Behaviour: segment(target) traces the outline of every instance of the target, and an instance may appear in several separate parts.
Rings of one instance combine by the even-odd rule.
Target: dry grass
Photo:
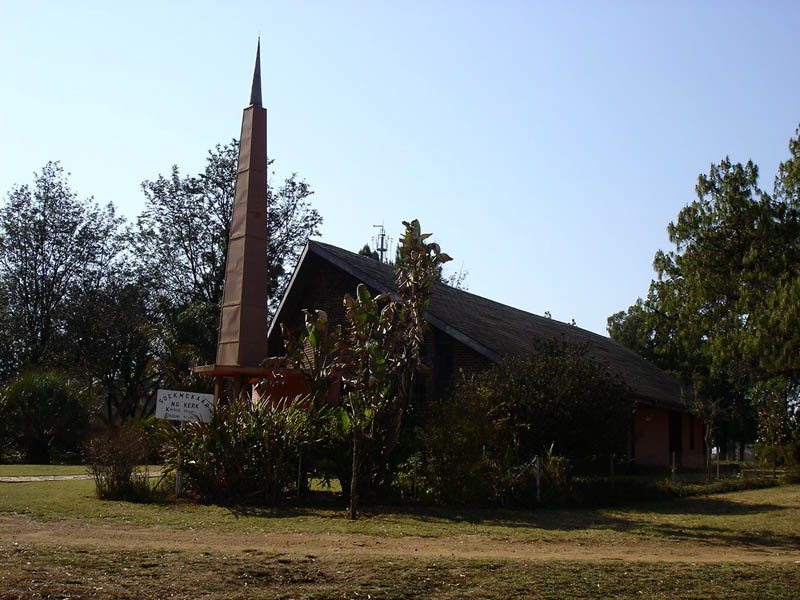
[[[257,550],[234,556],[213,552],[196,553],[151,551],[99,552],[90,548],[4,546],[0,552],[0,564],[4,564],[0,581],[4,598],[126,598],[149,599],[174,598],[317,598],[537,598],[674,598],[795,599],[800,585],[800,568],[794,565],[773,565],[700,564],[546,561],[524,562],[511,560],[497,561],[386,559],[361,559],[306,556],[294,557],[263,554]]]
[[[439,537],[443,536],[474,535],[523,541],[624,543],[631,539],[667,540],[720,545],[748,545],[760,540],[783,546],[800,545],[800,486],[795,485],[609,509],[550,509],[531,512],[495,510],[470,510],[376,507],[367,508],[367,517],[353,523],[342,517],[343,505],[326,508],[289,506],[273,509],[209,506],[186,503],[139,504],[95,499],[92,480],[0,484],[0,511],[25,515],[37,521],[73,520],[85,523],[113,523],[230,532],[242,531],[354,533],[386,537],[409,536]]]
[[[320,508],[289,506],[278,509],[241,509],[183,503],[137,504],[96,500],[92,482],[83,480],[0,485],[0,524],[6,523],[0,534],[0,598],[415,598],[593,598],[797,598],[800,578],[800,514],[800,486],[787,486],[612,509],[546,510],[532,512],[370,508],[366,517],[352,523],[343,517],[343,505]],[[457,553],[465,540],[476,548],[496,551],[496,555]],[[615,551],[621,547],[630,551],[627,556]]]

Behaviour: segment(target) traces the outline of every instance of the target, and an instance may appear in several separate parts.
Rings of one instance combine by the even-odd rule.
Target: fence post
[[[676,473],[676,453],[677,452],[673,451],[671,457],[671,480],[674,484],[675,481]]]
[[[541,486],[540,473],[541,469],[540,464],[540,458],[538,454],[535,458],[536,482],[536,496],[537,504],[541,502]]]
[[[178,498],[182,490],[182,456],[179,450],[178,457],[178,468],[176,472],[175,483],[175,498]],[[180,421],[180,430],[182,434],[184,431],[184,421]]]
[[[301,498],[301,490],[303,486],[302,475],[302,455],[299,455],[298,458],[297,477],[296,486],[297,498]]]

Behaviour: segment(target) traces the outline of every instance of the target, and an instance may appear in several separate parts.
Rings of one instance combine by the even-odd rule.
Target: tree
[[[398,250],[395,293],[373,296],[365,285],[359,284],[355,296],[345,294],[344,301],[346,323],[344,328],[329,328],[325,312],[306,312],[306,332],[296,337],[284,329],[291,364],[302,369],[309,380],[315,407],[325,397],[334,378],[341,378],[343,405],[336,415],[342,433],[349,437],[351,452],[350,491],[350,517],[356,519],[361,490],[374,490],[391,482],[391,455],[398,446],[406,414],[411,406],[415,379],[419,370],[423,368],[422,346],[427,325],[422,317],[429,303],[429,294],[441,265],[451,259],[437,244],[426,241],[432,234],[422,234],[420,223],[416,220],[404,223],[405,232]]]
[[[208,379],[189,375],[192,366],[211,363],[215,359],[221,299],[224,285],[225,266],[237,168],[238,142],[234,140],[209,150],[205,170],[196,176],[182,176],[177,166],[173,166],[171,174],[142,184],[147,207],[139,218],[136,239],[136,256],[152,290],[159,321],[151,330],[154,346],[154,368],[165,384],[205,391],[210,384]],[[293,174],[277,187],[270,186],[267,193],[268,263],[268,305],[274,310],[308,236],[318,234],[322,218],[307,202],[313,192],[306,183]]]
[[[0,385],[10,380],[18,370],[18,366],[19,354],[16,349],[16,341],[14,333],[16,329],[13,325],[14,320],[14,315],[11,310],[7,291],[5,287],[4,282],[0,279]]]
[[[376,260],[380,260],[380,257],[377,251],[372,250],[368,244],[366,244],[359,250],[358,254]]]
[[[55,453],[77,455],[88,425],[88,412],[77,383],[58,372],[38,370],[22,373],[0,391],[0,416],[8,443],[22,452],[26,462],[37,464],[48,464]]]
[[[462,266],[459,270],[447,275],[441,274],[441,281],[447,285],[454,288],[465,291],[468,290],[467,277],[469,273],[464,267],[462,262]]]
[[[346,324],[341,360],[344,389],[344,405],[348,414],[352,439],[352,469],[350,499],[350,519],[357,517],[360,484],[377,486],[385,483],[390,456],[398,444],[405,415],[410,405],[417,372],[423,366],[422,347],[426,325],[423,316],[429,302],[429,294],[439,267],[452,259],[435,243],[425,242],[432,234],[423,234],[419,222],[415,220],[410,223],[404,221],[405,232],[398,250],[398,262],[396,280],[396,300],[386,293],[373,298],[366,287],[360,283],[355,297],[344,296]],[[361,454],[365,443],[370,444],[372,467],[362,483]]]
[[[155,321],[148,289],[133,273],[122,270],[111,273],[102,287],[86,291],[82,299],[92,310],[91,318],[86,318],[85,307],[70,305],[66,320],[71,343],[70,361],[73,371],[83,378],[91,380],[102,395],[103,417],[110,423],[129,420],[147,411],[149,401],[154,399],[156,383],[150,371],[152,353],[151,339]]]
[[[65,309],[71,302],[80,304],[80,297],[85,291],[99,288],[119,260],[125,243],[121,219],[116,217],[112,204],[100,209],[91,199],[81,201],[69,187],[68,176],[58,162],[48,162],[36,176],[33,185],[16,186],[10,192],[6,203],[0,211],[0,281],[9,307],[4,319],[18,359],[18,369],[28,365],[40,365],[57,355],[59,344],[68,343],[65,326]]]
[[[758,186],[758,167],[751,162],[734,164],[727,158],[698,177],[697,199],[681,210],[676,221],[669,224],[668,231],[674,250],[657,252],[653,263],[657,273],[646,299],[609,318],[609,332],[612,337],[665,368],[702,393],[706,402],[718,403],[728,430],[742,440],[753,435],[752,421],[754,413],[751,390],[757,385],[784,376],[797,383],[800,371],[796,357],[800,348],[800,276],[800,204],[798,200],[800,129],[797,138],[790,141],[791,159],[781,164],[771,197]]]
[[[753,322],[751,334],[746,339],[742,349],[748,364],[762,373],[762,377],[787,378],[796,385],[800,382],[800,363],[797,359],[800,354],[800,323],[800,126],[795,132],[795,137],[789,141],[790,157],[779,165],[778,173],[775,179],[773,197],[780,210],[779,223],[785,231],[778,252],[771,257],[775,275],[773,284],[764,290],[763,302],[766,307]],[[752,257],[761,261],[764,257]]]
[[[476,375],[473,382],[478,393],[488,394],[487,403],[492,408],[488,417],[496,421],[508,434],[508,442],[515,453],[517,464],[523,464],[536,455],[543,455],[551,446],[558,455],[575,458],[624,454],[634,408],[631,394],[622,381],[605,367],[590,360],[586,355],[587,347],[554,340],[535,344],[536,350],[527,356],[508,358],[484,374]],[[456,394],[469,394],[470,380],[464,380]]]
[[[175,165],[169,177],[161,175],[154,181],[143,181],[142,186],[146,201],[146,209],[139,219],[137,246],[140,259],[159,289],[170,296],[180,306],[199,303],[218,305],[222,296],[230,221],[234,197],[238,150],[238,140],[209,150],[205,170],[196,176],[182,176]],[[322,217],[309,204],[308,199],[313,193],[307,183],[293,174],[277,187],[269,186],[265,201],[267,205],[269,294],[272,307],[276,304],[308,237],[319,233]]]

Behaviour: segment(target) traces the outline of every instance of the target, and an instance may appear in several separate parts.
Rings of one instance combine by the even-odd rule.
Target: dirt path
[[[88,474],[74,474],[70,475],[51,475],[29,476],[0,476],[0,483],[25,483],[51,481],[78,480],[83,480],[92,479],[94,475]],[[148,472],[147,476],[151,478],[159,477],[163,474],[160,470],[155,472]]]
[[[133,527],[34,522],[22,516],[0,515],[0,545],[37,543],[115,549],[149,549],[233,553],[254,552],[299,556],[336,557],[351,556],[485,559],[554,560],[611,560],[657,562],[747,563],[756,562],[800,563],[800,551],[796,548],[781,548],[758,546],[724,548],[686,543],[669,543],[641,541],[610,545],[571,543],[527,543],[522,541],[500,540],[479,536],[423,537],[412,536],[396,538],[355,534],[293,533],[223,533],[154,527]]]
[[[58,475],[36,476],[6,476],[0,477],[0,483],[25,483],[47,481],[80,480],[91,479],[93,475],[86,474],[74,475]]]

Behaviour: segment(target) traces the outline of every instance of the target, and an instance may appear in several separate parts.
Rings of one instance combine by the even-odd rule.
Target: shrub
[[[86,462],[94,478],[98,497],[103,499],[141,501],[150,500],[153,494],[146,465],[152,453],[153,443],[148,435],[146,425],[140,421],[128,421],[121,428],[108,430],[94,437],[86,444],[85,451]]]
[[[757,442],[755,445],[755,451],[757,460],[763,467],[786,466],[791,466],[800,464],[800,439],[793,438],[780,445],[768,444],[764,442]]]
[[[496,503],[529,505],[535,502],[535,473],[529,466],[534,456],[542,457],[542,499],[548,503],[564,503],[569,493],[570,459],[623,454],[633,414],[633,402],[628,389],[604,367],[590,361],[586,356],[587,348],[553,340],[537,345],[535,353],[524,357],[512,357],[477,375],[462,375],[451,397],[426,409],[423,426],[416,431],[420,451],[415,455],[419,499],[441,503],[474,504]],[[395,479],[397,485],[408,485],[408,474]]]
[[[422,426],[415,430],[417,451],[400,469],[393,482],[402,496],[410,497],[415,490],[417,500],[436,504],[485,505],[503,496],[508,486],[508,475],[511,471],[505,463],[506,457],[491,450],[502,447],[498,429],[487,416],[491,409],[486,394],[475,393],[468,396],[452,396],[439,403],[426,405]]]
[[[541,479],[541,499],[544,504],[561,505],[568,503],[571,494],[572,478],[569,460],[563,457],[548,454],[544,458],[542,466]]]
[[[800,484],[800,464],[796,464],[787,468],[784,472],[782,476],[782,482],[789,484]]]
[[[667,478],[655,478],[636,476],[619,476],[615,477],[576,477],[571,482],[568,505],[585,507],[618,505],[637,502],[662,500],[770,487],[777,485],[776,479],[768,478],[726,479],[700,484],[692,484],[673,482]]]
[[[5,452],[17,450],[21,452],[26,462],[37,464],[48,464],[54,457],[71,458],[78,455],[88,429],[88,414],[83,397],[76,383],[57,371],[28,371],[21,374],[0,391],[0,419],[3,423],[2,434],[5,439],[0,445],[5,447]]]
[[[165,449],[167,468],[172,471],[181,470],[186,489],[196,494],[201,500],[222,503],[247,504],[251,503],[274,505],[297,480],[299,459],[305,449],[314,441],[318,415],[296,402],[289,405],[262,400],[257,402],[236,401],[216,409],[209,423],[186,423],[183,430],[170,425],[167,433],[168,441]]]

